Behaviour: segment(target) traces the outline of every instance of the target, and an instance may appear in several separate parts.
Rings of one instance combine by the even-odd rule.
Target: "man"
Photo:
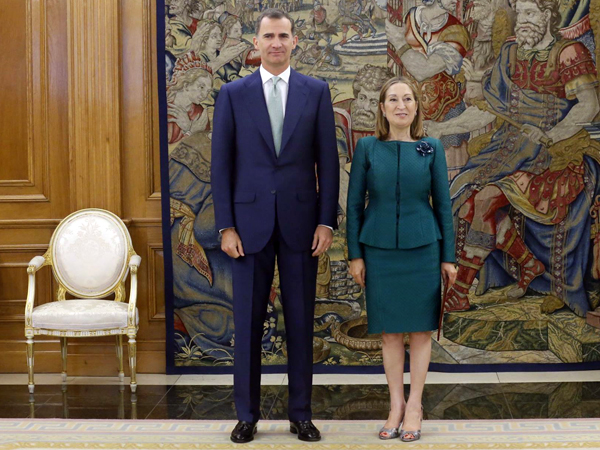
[[[277,256],[287,337],[288,361],[290,430],[303,441],[318,441],[321,435],[311,421],[312,361],[313,320],[318,256],[331,246],[336,218],[339,178],[333,112],[328,84],[290,70],[290,58],[298,40],[294,33],[294,23],[285,11],[268,9],[258,17],[253,45],[260,51],[262,66],[247,78],[223,85],[215,109],[212,143],[212,185],[217,229],[222,231],[222,248],[232,259],[235,338],[234,394],[239,421],[231,435],[232,442],[240,443],[252,441],[260,413],[261,335]]]
[[[379,92],[384,83],[394,75],[388,68],[367,64],[359,69],[353,81],[352,86],[354,98],[347,99],[334,104],[335,119],[338,130],[338,139],[345,140],[346,154],[351,160],[354,149],[358,140],[363,137],[374,135],[377,111],[379,107]]]
[[[402,27],[395,26],[390,22],[386,21],[386,35],[396,51],[389,54],[404,75],[415,79],[418,83],[421,91],[422,111],[425,119],[437,122],[443,122],[455,117],[465,111],[466,106],[463,100],[458,76],[465,57],[471,49],[471,38],[466,28],[456,16],[457,0],[423,0],[422,4],[411,8],[406,16]],[[458,168],[462,167],[468,157],[467,146],[470,135],[466,133],[444,134],[441,140],[446,152],[450,178],[455,176]]]
[[[327,11],[319,0],[315,0],[313,8],[309,14],[309,21],[312,26],[309,35],[312,34],[315,43],[318,44],[322,38],[324,40],[329,44],[331,43],[332,35],[337,33],[336,25],[330,25],[327,19]]]
[[[597,76],[593,58],[583,43],[561,38],[559,31],[560,20],[559,3],[554,0],[517,0],[515,4],[516,15],[516,36],[503,45],[498,58],[483,80],[485,103],[485,112],[473,106],[459,116],[444,123],[429,123],[429,135],[436,137],[447,133],[466,132],[482,128],[494,122],[499,114],[512,120],[517,126],[505,121],[487,137],[489,144],[470,159],[451,185],[453,207],[458,223],[457,232],[458,276],[448,298],[448,310],[460,311],[471,308],[467,294],[479,272],[478,294],[491,287],[504,286],[517,281],[506,293],[507,298],[516,299],[523,297],[529,287],[548,296],[541,307],[542,312],[550,313],[566,304],[576,315],[584,316],[591,306],[584,285],[590,251],[590,208],[592,199],[599,195],[600,153],[580,124],[592,121],[600,109],[596,92]],[[592,274],[597,274],[599,261],[593,260]],[[510,210],[515,212],[518,223],[511,217]]]
[[[334,104],[334,108],[336,127],[336,135],[340,168],[339,216],[338,223],[345,217],[347,191],[349,180],[349,170],[355,146],[360,138],[374,135],[377,111],[379,107],[379,92],[384,83],[395,75],[388,68],[367,64],[359,69],[353,81],[352,86],[354,98],[343,100]]]
[[[166,39],[166,50],[175,58],[179,57],[188,52],[190,47],[192,35],[194,34],[196,24],[193,19],[189,14],[189,8],[192,0],[173,0],[169,6],[169,26],[170,32]],[[194,23],[194,31],[190,28]]]
[[[472,105],[483,99],[482,79],[485,71],[493,66],[500,49],[500,45],[509,37],[511,32],[514,28],[514,13],[508,4],[507,0],[475,0],[469,10],[466,23],[471,23],[468,27],[473,37],[473,49],[471,55],[463,59],[462,67],[466,80],[466,91],[463,97],[466,103]]]
[[[404,73],[415,79],[419,83],[424,110],[424,119],[442,121],[449,115],[455,115],[461,105],[460,88],[455,77],[460,71],[463,59],[471,47],[471,41],[467,30],[456,16],[452,14],[456,9],[457,0],[439,0],[424,2],[419,6],[411,8],[406,16],[404,27],[399,27],[386,21],[386,33],[390,42],[397,50],[392,56],[397,65],[402,67]]]
[[[348,42],[347,35],[350,28],[354,29],[358,35],[361,41],[365,30],[364,19],[361,15],[362,7],[360,0],[340,0],[338,4],[338,9],[339,15],[334,23],[341,22],[342,26],[342,39],[339,44],[340,46],[345,44]]]

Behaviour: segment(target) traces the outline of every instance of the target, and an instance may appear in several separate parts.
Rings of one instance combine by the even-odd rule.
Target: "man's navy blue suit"
[[[313,322],[317,264],[317,257],[313,257],[311,247],[317,224],[336,227],[339,181],[339,162],[337,154],[333,109],[327,83],[303,75],[293,70],[290,75],[280,154],[276,155],[261,77],[258,69],[252,75],[222,86],[216,103],[213,123],[211,179],[217,230],[234,227],[241,239],[246,257],[232,258],[235,338],[234,390],[238,420],[256,422],[260,417],[260,375],[261,339],[276,257],[278,264],[287,338],[289,395],[288,415],[291,421],[311,420]]]

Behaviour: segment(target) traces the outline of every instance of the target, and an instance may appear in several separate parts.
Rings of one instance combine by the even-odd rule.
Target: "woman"
[[[393,56],[396,65],[401,68],[403,74],[417,81],[422,98],[425,126],[430,131],[444,129],[443,122],[459,115],[467,109],[461,92],[465,87],[459,75],[461,68],[472,45],[471,37],[467,29],[455,15],[457,10],[457,0],[422,0],[422,4],[411,8],[405,16],[404,23],[401,28],[386,22],[386,35],[396,50]],[[448,161],[453,170],[453,175],[458,174],[456,168],[463,166],[468,158],[467,143],[470,137],[469,133],[458,133],[441,137],[444,148],[448,150]]]
[[[387,422],[378,434],[381,439],[401,438],[404,442],[419,440],[422,417],[421,400],[431,354],[431,331],[437,328],[441,303],[441,277],[446,289],[453,284],[456,276],[454,249],[454,235],[444,148],[438,140],[424,137],[422,105],[413,82],[403,78],[392,78],[381,88],[376,123],[376,136],[360,138],[354,153],[349,183],[347,207],[347,235],[351,276],[365,290],[370,333],[382,333],[382,356],[390,391],[391,407]],[[409,399],[405,402],[403,384],[404,356],[404,333],[409,333],[411,384]],[[365,198],[368,193],[369,202],[365,211]]]

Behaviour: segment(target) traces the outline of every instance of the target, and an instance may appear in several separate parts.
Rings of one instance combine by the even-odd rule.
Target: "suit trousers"
[[[234,376],[234,396],[238,420],[256,422],[260,417],[261,341],[264,331],[264,324],[276,259],[278,264],[283,312],[285,322],[288,363],[289,396],[288,409],[289,419],[293,421],[311,420],[313,329],[317,266],[318,258],[312,256],[312,250],[298,252],[291,249],[283,240],[276,220],[273,234],[267,244],[261,251],[232,260],[233,268],[233,286],[235,341]]]

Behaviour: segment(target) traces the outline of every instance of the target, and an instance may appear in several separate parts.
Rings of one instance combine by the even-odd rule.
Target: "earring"
[[[386,114],[384,113],[383,112],[383,117],[386,118]]]

